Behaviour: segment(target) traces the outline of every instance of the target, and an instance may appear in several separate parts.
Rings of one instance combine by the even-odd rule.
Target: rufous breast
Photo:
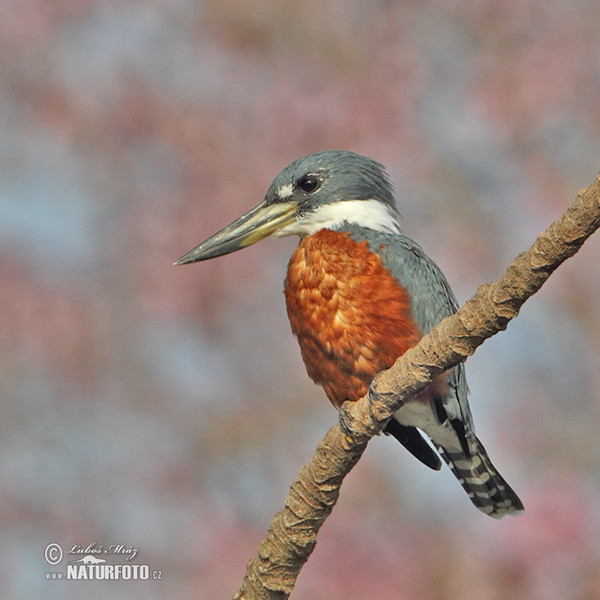
[[[420,340],[421,332],[414,320],[411,310],[411,300],[407,291],[383,265],[379,255],[371,251],[367,241],[355,242],[348,233],[323,229],[315,234],[302,239],[290,260],[285,285],[286,305],[293,333],[297,336],[308,374],[315,382],[322,385],[332,403],[338,408],[345,400],[356,401],[364,395],[375,376],[392,365],[397,358]]]

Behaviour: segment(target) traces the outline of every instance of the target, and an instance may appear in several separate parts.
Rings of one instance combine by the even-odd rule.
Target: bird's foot
[[[351,408],[354,403],[346,400],[339,408],[339,422],[342,433],[348,442],[352,442],[356,437],[356,430],[353,425],[356,421],[350,411]]]

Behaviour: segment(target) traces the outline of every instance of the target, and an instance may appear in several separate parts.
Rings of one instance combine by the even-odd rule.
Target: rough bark
[[[481,285],[474,296],[461,307],[456,314],[444,320],[415,346],[401,356],[391,368],[379,375],[366,396],[354,404],[347,403],[342,410],[340,423],[327,432],[309,463],[302,468],[298,478],[292,485],[283,510],[275,515],[266,538],[260,543],[257,555],[249,560],[242,586],[232,597],[237,600],[282,600],[289,596],[301,569],[315,547],[317,533],[336,503],[343,479],[359,460],[370,438],[377,434],[402,403],[426,386],[434,377],[466,359],[488,338],[505,329],[511,319],[517,316],[522,304],[539,289],[557,267],[576,253],[586,240],[600,225],[600,175],[594,183],[580,192],[564,214],[537,238],[532,247],[515,258],[500,279],[493,283]]]

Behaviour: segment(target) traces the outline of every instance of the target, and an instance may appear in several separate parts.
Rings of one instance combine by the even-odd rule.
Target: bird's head
[[[370,159],[352,152],[330,150],[300,158],[283,169],[274,179],[265,196],[264,201],[181,257],[175,264],[185,264],[205,260],[233,252],[251,245],[267,237],[280,237],[294,235],[305,237],[325,228],[339,230],[348,225],[356,225],[381,231],[394,233],[399,231],[392,187],[382,165]]]

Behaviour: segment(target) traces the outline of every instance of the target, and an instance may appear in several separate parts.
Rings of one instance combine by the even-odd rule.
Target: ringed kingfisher
[[[447,316],[457,311],[457,301],[445,277],[437,266],[413,240],[401,233],[391,182],[382,165],[354,152],[331,150],[302,157],[284,168],[274,179],[265,196],[264,201],[181,257],[175,265],[207,260],[242,249],[268,237],[299,236],[300,240],[289,262],[284,290],[288,316],[310,378],[322,386],[331,403],[339,409],[345,401],[355,401],[364,396],[375,377]],[[477,509],[494,518],[524,510],[519,498],[494,467],[476,434],[469,405],[465,369],[463,362],[434,380],[426,389],[401,407],[383,430],[399,440],[417,459],[436,471],[442,466],[434,447],[452,471]]]

